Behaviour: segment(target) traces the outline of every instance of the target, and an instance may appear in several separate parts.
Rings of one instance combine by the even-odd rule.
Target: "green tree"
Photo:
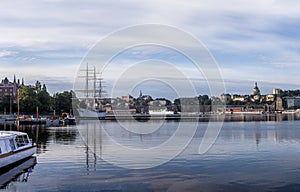
[[[37,92],[41,91],[41,83],[38,81],[36,81],[35,86],[35,88]]]
[[[69,91],[65,91],[62,93],[56,93],[53,97],[53,106],[57,113],[68,112],[72,109],[72,97],[73,93],[72,91],[68,92]]]
[[[174,106],[173,110],[176,112],[174,113],[181,112],[181,103],[179,98],[178,98],[174,100]]]
[[[11,96],[8,94],[4,94],[2,98],[1,107],[1,111],[6,112],[4,113],[9,113],[14,111],[15,109],[16,108],[14,102],[13,104],[13,100],[12,96]]]
[[[40,104],[37,99],[37,95],[35,87],[28,85],[30,86],[23,86],[21,90],[20,88],[20,112],[23,112],[32,114],[36,112],[36,108],[37,106],[40,107]]]
[[[27,85],[29,86],[23,86],[20,90],[20,112],[23,112],[29,114],[35,114],[38,106],[39,114],[48,114],[50,110],[51,106],[51,97],[47,91],[46,87],[45,85],[41,86],[41,84],[38,80],[35,85],[36,86]]]
[[[204,96],[200,95],[198,96],[199,104],[202,105],[210,105],[211,103],[211,101],[208,95],[202,95]]]
[[[40,113],[42,114],[46,114],[50,112],[51,104],[51,97],[47,91],[46,88],[43,88],[41,91],[37,92],[37,101],[39,108]]]

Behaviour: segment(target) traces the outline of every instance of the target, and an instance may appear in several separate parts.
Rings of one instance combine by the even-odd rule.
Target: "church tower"
[[[258,82],[255,82],[255,86],[252,90],[251,97],[251,101],[254,102],[259,102],[261,97],[260,89],[258,88],[257,83]]]

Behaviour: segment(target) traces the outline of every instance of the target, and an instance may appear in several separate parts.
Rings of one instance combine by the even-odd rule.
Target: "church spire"
[[[14,73],[14,79],[13,83],[16,83],[16,77]]]
[[[24,78],[22,78],[22,86],[24,86]]]

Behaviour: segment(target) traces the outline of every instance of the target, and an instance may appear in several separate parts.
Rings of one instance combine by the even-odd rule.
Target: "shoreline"
[[[113,115],[107,115],[103,118],[81,118],[77,117],[78,122],[79,121],[97,120],[104,121],[128,121],[132,120],[141,121],[150,121],[163,120],[167,121],[171,120],[178,121],[192,121],[207,122],[211,121],[222,122],[220,121],[228,122],[233,121],[231,122],[240,121],[275,121],[296,120],[300,120],[300,114],[298,113],[241,113],[234,113],[218,114],[214,114],[171,114],[163,115],[135,114],[129,115],[131,114]],[[299,116],[296,115],[299,114]]]
[[[77,115],[73,123],[60,121],[56,126],[63,125],[73,125],[77,122],[88,120],[113,121],[147,121],[165,120],[166,121],[192,121],[207,122],[211,121],[222,122],[220,121],[228,122],[233,121],[231,122],[240,121],[275,121],[296,120],[300,120],[300,113],[293,111],[288,111],[280,113],[274,113],[246,112],[220,113],[197,114],[193,113],[171,114],[156,114],[152,115],[148,114],[108,114],[102,118],[81,118]],[[20,125],[24,125],[45,124],[46,126],[46,119],[36,119],[34,120],[26,120],[20,121]],[[9,120],[11,121],[0,121],[0,124],[16,124],[16,121]],[[53,124],[49,124],[50,127]]]

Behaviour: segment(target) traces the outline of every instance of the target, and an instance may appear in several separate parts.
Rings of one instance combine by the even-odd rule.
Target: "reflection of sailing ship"
[[[103,105],[103,94],[104,92],[102,86],[102,78],[97,78],[96,75],[96,69],[90,70],[88,67],[88,63],[87,66],[85,70],[86,74],[87,75],[83,76],[85,79],[85,89],[83,90],[77,90],[78,92],[82,92],[86,95],[85,96],[84,98],[79,98],[80,102],[78,108],[77,106],[78,113],[80,118],[104,118],[106,115],[106,110]],[[90,82],[92,79],[93,85],[93,89],[89,89]],[[93,73],[92,75],[90,74]]]

